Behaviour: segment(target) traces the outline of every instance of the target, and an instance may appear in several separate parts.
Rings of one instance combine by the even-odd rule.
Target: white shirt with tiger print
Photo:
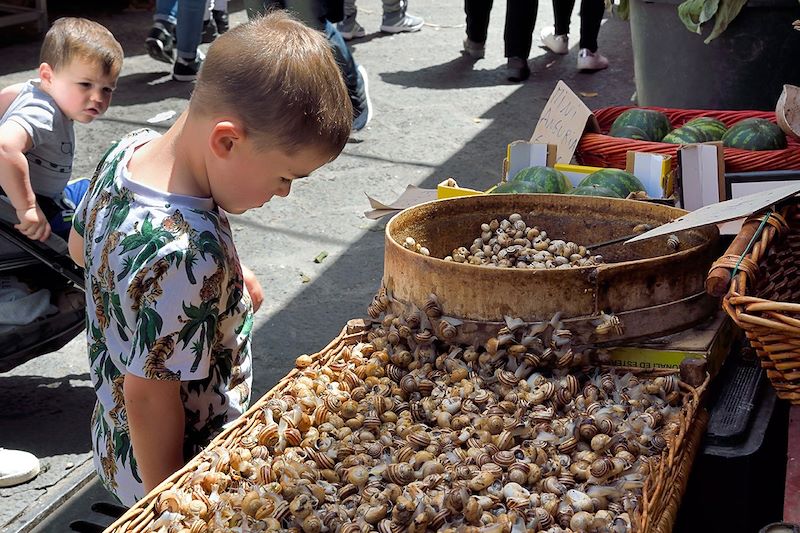
[[[211,199],[169,194],[132,181],[126,167],[134,150],[159,134],[142,129],[123,138],[106,156],[76,213],[73,227],[84,238],[88,346],[91,374],[98,398],[91,421],[95,466],[104,484],[124,505],[131,505],[145,495],[131,445],[123,396],[123,382],[126,374],[159,380],[179,380],[186,417],[185,455],[187,460],[244,411],[250,400],[252,305],[243,283],[241,268],[228,220]]]

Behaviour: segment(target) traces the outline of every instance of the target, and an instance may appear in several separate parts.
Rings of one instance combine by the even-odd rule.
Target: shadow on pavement
[[[96,398],[88,373],[53,378],[34,376],[0,376],[0,427],[0,447],[26,450],[39,457],[84,453],[91,449],[90,436],[88,429],[92,409]],[[76,428],[75,420],[81,421]]]

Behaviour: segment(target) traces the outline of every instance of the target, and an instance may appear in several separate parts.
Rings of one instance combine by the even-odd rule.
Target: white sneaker
[[[353,17],[347,18],[337,24],[337,29],[345,40],[350,40],[364,37],[366,33],[365,29],[357,22],[354,16]]]
[[[360,113],[354,119],[352,129],[354,131],[359,131],[366,127],[373,115],[373,109],[369,93],[368,77],[366,69],[362,65],[358,65],[357,70],[363,81],[364,103]]]
[[[0,448],[0,487],[8,487],[26,482],[36,477],[40,471],[40,464],[38,459],[32,454],[28,452]]]
[[[578,70],[587,71],[595,71],[604,69],[609,66],[609,60],[598,52],[594,52],[594,53],[587,49],[581,49],[578,56],[577,65]]]
[[[568,35],[556,35],[555,32],[554,27],[543,28],[540,34],[542,45],[554,53],[562,55],[568,54],[569,49],[568,40]]]
[[[415,32],[420,30],[424,24],[424,20],[420,17],[407,13],[404,11],[400,11],[395,14],[391,15],[388,17],[384,16],[380,30],[387,33]]]

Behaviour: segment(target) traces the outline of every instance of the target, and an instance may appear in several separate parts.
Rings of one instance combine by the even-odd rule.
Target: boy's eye
[[[281,177],[281,179],[282,183],[287,184],[291,184],[291,180],[284,177]]]
[[[114,88],[106,87],[104,87],[103,90],[104,93],[111,94],[114,92]]]
[[[79,82],[79,85],[82,87],[86,88],[90,88],[91,86],[92,85],[88,82]]]

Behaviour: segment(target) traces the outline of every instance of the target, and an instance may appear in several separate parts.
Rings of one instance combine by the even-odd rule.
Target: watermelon
[[[569,192],[570,195],[574,195],[597,196],[604,197],[623,198],[616,192],[604,186],[594,184],[592,185],[580,186],[573,189]]]
[[[755,118],[743,120],[732,125],[722,138],[724,146],[729,147],[751,150],[773,150],[786,148],[787,142],[785,134],[776,124],[765,119]]]
[[[578,187],[582,187],[596,185],[612,190],[621,198],[626,198],[630,193],[644,190],[644,186],[634,175],[619,169],[607,168],[609,169],[602,169],[590,174],[579,183]]]
[[[687,122],[684,126],[690,126],[701,129],[705,133],[705,137],[710,141],[714,141],[721,140],[727,129],[724,123],[711,117],[697,117]]]
[[[671,127],[668,117],[664,114],[660,112],[652,110],[634,108],[625,111],[617,117],[613,123],[610,132],[615,132],[626,126],[634,126],[644,131],[647,136],[647,140],[654,141],[659,141],[670,131]]]
[[[664,143],[681,144],[699,143],[711,140],[705,131],[697,127],[687,124],[679,128],[673,130],[660,141]]]
[[[542,166],[535,166],[522,169],[515,174],[508,183],[526,183],[532,185],[536,190],[525,192],[553,193],[565,193],[572,189],[572,185],[566,176],[562,173],[554,168]]]
[[[625,125],[611,130],[609,133],[610,136],[620,138],[625,138],[637,140],[649,140],[647,134],[639,127],[631,125]]]

